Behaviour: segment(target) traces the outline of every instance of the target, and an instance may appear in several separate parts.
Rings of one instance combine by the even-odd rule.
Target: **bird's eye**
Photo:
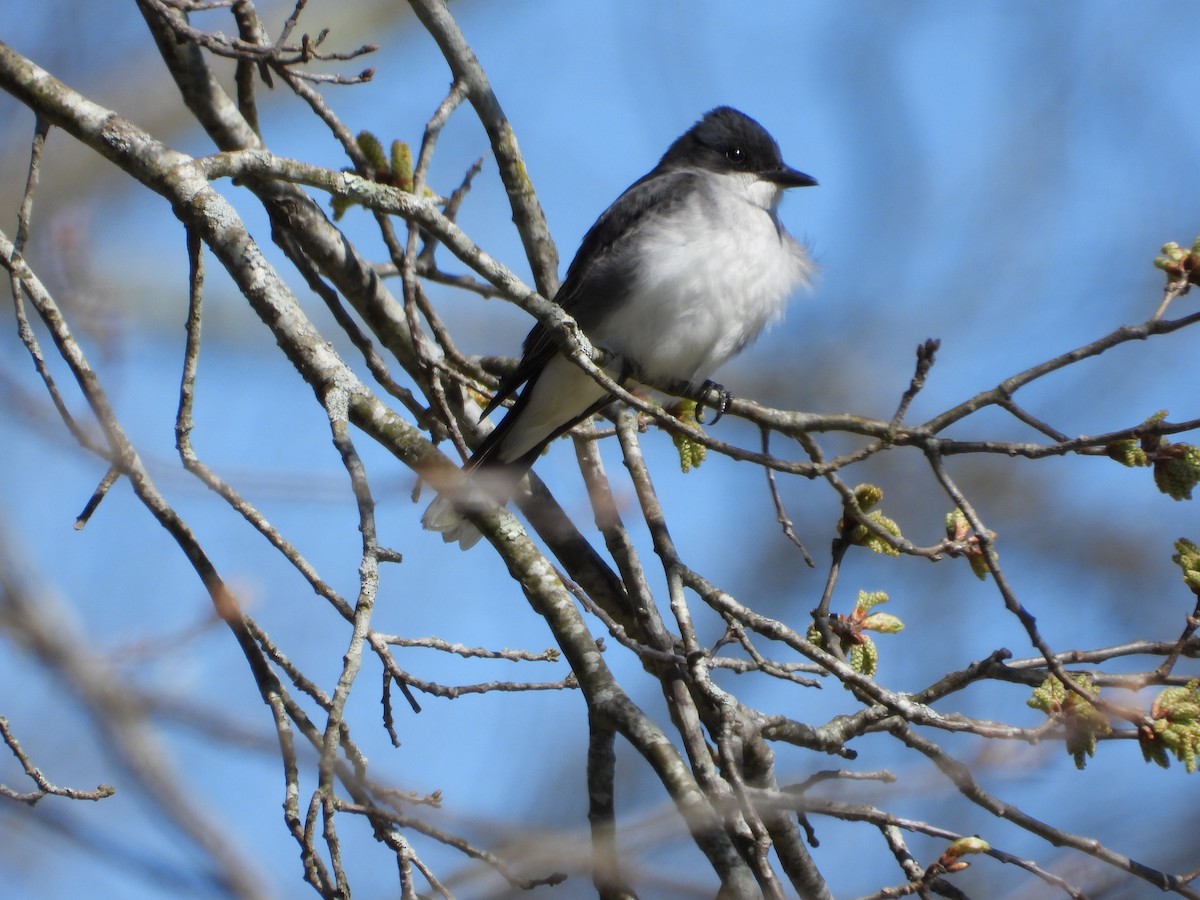
[[[733,147],[725,150],[725,158],[731,163],[736,166],[743,165],[746,161],[746,155],[744,150],[739,147]]]

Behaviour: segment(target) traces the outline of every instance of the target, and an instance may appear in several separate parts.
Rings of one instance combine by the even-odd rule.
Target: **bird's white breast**
[[[781,315],[790,295],[809,279],[813,267],[805,251],[783,228],[774,213],[779,191],[775,185],[742,175],[705,177],[701,188],[666,216],[649,216],[640,226],[637,271],[629,297],[591,335],[595,342],[632,360],[649,380],[684,379],[694,382],[707,375],[757,336],[763,328]]]

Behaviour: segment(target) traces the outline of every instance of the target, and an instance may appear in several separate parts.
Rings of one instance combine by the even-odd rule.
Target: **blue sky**
[[[732,391],[789,408],[888,416],[911,375],[913,347],[929,336],[944,339],[939,361],[910,418],[923,419],[1028,366],[1151,314],[1163,280],[1150,263],[1162,242],[1196,237],[1200,130],[1190,97],[1200,80],[1200,22],[1173,3],[609,2],[542,2],[451,4],[514,126],[565,264],[600,211],[707,108],[731,103],[759,119],[778,139],[786,160],[821,182],[784,200],[783,221],[811,245],[822,275],[782,324],[719,374]],[[75,227],[92,247],[89,266],[116,326],[112,344],[85,339],[126,425],[162,487],[261,622],[314,675],[332,685],[346,638],[327,610],[240,520],[177,468],[172,443],[186,299],[183,239],[168,208],[106,171],[66,189],[75,158],[64,135],[52,134],[31,259],[51,269],[55,258],[37,242]],[[20,550],[73,611],[87,649],[113,660],[128,678],[205,707],[222,706],[249,731],[269,736],[269,721],[228,634],[207,627],[208,605],[195,575],[122,485],[81,534],[70,526],[104,470],[70,446],[61,428],[0,418],[0,510]],[[1062,649],[1177,635],[1189,605],[1169,556],[1175,536],[1200,537],[1195,509],[1153,492],[1148,475],[1093,458],[1035,463],[955,460],[952,468],[1000,536],[1001,561],[1053,646]],[[341,591],[353,595],[358,577],[352,499],[318,407],[213,264],[195,443],[204,460],[237,484]],[[372,689],[364,680],[352,711],[378,773],[413,791],[444,790],[447,824],[490,835],[512,817],[551,829],[582,823],[581,702],[573,694],[425,702],[421,716],[400,715],[401,750],[386,745]],[[716,458],[686,477],[676,471],[668,439],[651,431],[643,440],[681,553],[741,599],[799,625],[819,594],[837,503],[819,484],[785,482],[782,492],[819,567],[809,571],[779,537],[760,471]],[[382,453],[363,447],[380,505],[381,534],[406,560],[385,574],[377,628],[492,647],[546,648],[550,639],[485,547],[464,556],[418,528],[410,475]],[[909,630],[883,641],[883,681],[910,690],[1001,645],[1032,654],[995,592],[956,563],[854,558],[838,591],[844,607],[859,588],[888,589]],[[1165,868],[1156,820],[1188,795],[1183,771],[1145,768],[1131,742],[1104,746],[1087,771],[1077,774],[1057,748],[1014,748],[987,776],[988,789],[1063,827],[1090,833],[1100,807],[1128,820],[1112,847]],[[1018,396],[1068,435],[1125,427],[1164,407],[1177,419],[1195,417],[1196,354],[1187,331],[1074,367]],[[132,4],[93,3],[68,22],[66,2],[45,2],[3,37],[81,90],[144,125],[172,94],[166,78],[135,105],[127,79],[160,72]],[[296,894],[299,864],[279,812],[281,778],[271,753],[208,745],[168,719],[159,731],[183,777],[216,815],[236,803],[235,832],[281,896]],[[414,141],[450,83],[435,46],[413,22],[375,17],[368,37],[381,45],[372,84],[324,91],[350,127]],[[122,776],[91,744],[92,726],[55,680],[7,642],[0,645],[0,695],[15,729],[54,780],[85,786]],[[0,860],[20,896],[155,897],[177,891],[25,826],[8,811]],[[921,762],[868,740],[870,767],[889,766],[906,776],[894,791],[852,793],[966,832],[985,829],[998,847],[1054,865],[1052,849],[961,805]],[[130,788],[100,805],[38,808],[189,870],[190,860]],[[946,506],[919,462],[894,452],[851,478],[879,482],[914,540],[935,541]],[[434,290],[432,297],[469,352],[514,353],[530,321],[506,304]],[[843,897],[899,881],[864,828],[824,823],[820,862]],[[341,167],[337,145],[278,89],[264,101],[264,133],[275,152]],[[492,254],[527,273],[490,160],[463,209],[462,224]],[[457,664],[412,651],[401,659],[419,676],[456,684],[503,677],[554,681],[562,667]],[[487,145],[465,108],[446,129],[432,177],[448,190]],[[747,699],[815,721],[850,707],[837,689],[795,696],[757,685]],[[568,509],[586,516],[585,495],[565,443],[537,466]],[[973,691],[967,711],[1036,725],[1017,687]],[[359,897],[393,896],[394,869],[358,834]],[[338,22],[338,5],[313,1],[303,21],[351,44],[369,39],[359,21]],[[652,820],[664,800],[635,773],[619,798],[632,821]],[[8,104],[5,174],[20,173],[31,117]],[[36,394],[36,381],[9,328],[0,337],[5,378]],[[450,748],[484,746],[527,760],[525,780]],[[1012,421],[991,414],[954,432],[1006,440],[1029,435]],[[965,885],[1027,887],[1031,882],[985,860]],[[781,778],[802,778],[833,761],[781,749]],[[192,154],[212,152],[202,134],[162,122],[161,138]],[[383,258],[368,217],[351,212],[345,228],[369,256]],[[713,434],[755,446],[757,432],[726,419]],[[230,187],[259,243],[270,244],[265,221]],[[616,453],[604,450],[619,500],[632,501]],[[76,27],[101,36],[75,57],[63,51]],[[460,861],[422,845],[443,872]],[[14,21],[15,0],[0,0],[0,20]],[[169,653],[139,651],[171,636]],[[324,326],[317,298],[300,295]],[[735,530],[712,528],[713,510]],[[964,757],[979,745],[949,742]],[[636,699],[657,708],[645,684]],[[931,859],[941,850],[913,841]]]

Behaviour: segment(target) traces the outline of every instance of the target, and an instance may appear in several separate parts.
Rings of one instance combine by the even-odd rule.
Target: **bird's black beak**
[[[814,186],[818,184],[817,180],[806,174],[784,165],[776,169],[761,173],[762,179],[779,185],[784,188]]]

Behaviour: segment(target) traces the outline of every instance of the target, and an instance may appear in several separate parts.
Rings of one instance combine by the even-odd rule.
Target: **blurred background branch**
[[[909,12],[772,4],[770,29],[707,4],[488,10],[489,4],[352,5],[137,0],[142,19],[79,12],[25,27],[4,50],[4,88],[35,115],[33,139],[6,137],[0,207],[17,213],[16,238],[1,237],[21,334],[0,353],[4,507],[24,546],[0,539],[5,634],[27,652],[0,660],[13,763],[4,785],[32,777],[40,803],[0,803],[9,824],[111,851],[105,866],[60,842],[0,858],[36,896],[107,890],[288,897],[302,877],[323,897],[362,892],[502,897],[531,890],[657,896],[981,896],[1053,889],[1069,896],[1129,896],[1141,883],[1195,898],[1194,815],[1178,783],[1198,760],[1196,638],[1200,560],[1187,499],[1200,477],[1190,296],[1196,128],[1180,121],[1166,84],[1194,82],[1195,54],[1163,52],[1160,11],[914,6]],[[461,556],[420,531],[410,495],[457,472],[434,445],[451,437],[459,454],[479,438],[478,410],[534,313],[603,380],[572,324],[548,303],[559,274],[551,227],[565,245],[701,111],[725,101],[759,116],[824,186],[798,210],[827,273],[816,294],[731,370],[732,415],[707,431],[620,389],[609,426],[579,428],[573,455],[553,446],[517,504],[532,532],[505,510],[479,516],[492,547]],[[117,792],[76,790],[109,753]],[[61,353],[29,371],[47,334]],[[127,804],[124,782],[150,800],[150,813]],[[818,779],[831,753],[851,768]]]

